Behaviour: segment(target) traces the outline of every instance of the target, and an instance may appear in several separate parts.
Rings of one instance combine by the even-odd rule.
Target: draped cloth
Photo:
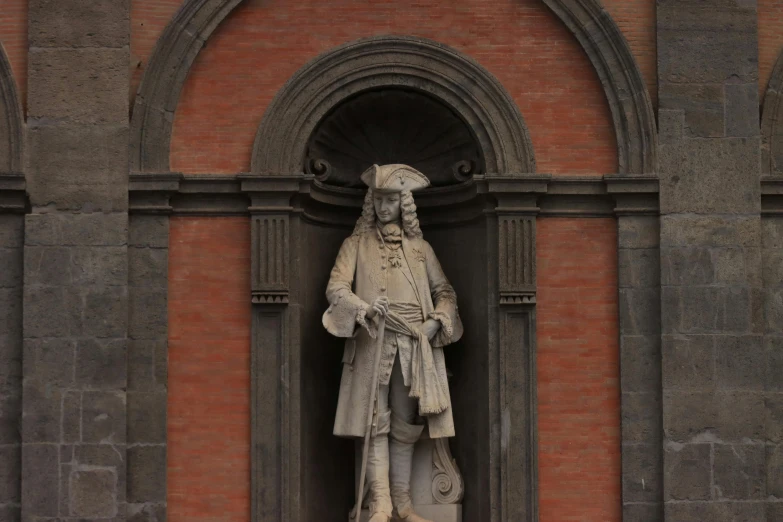
[[[438,414],[449,408],[450,400],[439,379],[429,338],[418,329],[422,321],[421,307],[417,304],[409,303],[396,303],[392,302],[387,315],[385,329],[389,332],[405,335],[412,338],[409,377],[410,388],[409,397],[418,399],[420,416]]]

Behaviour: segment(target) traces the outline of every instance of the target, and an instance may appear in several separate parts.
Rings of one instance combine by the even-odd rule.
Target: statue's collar
[[[376,222],[376,234],[379,240],[385,243],[396,243],[398,244],[402,242],[404,235],[403,228],[399,222],[389,223],[384,225],[377,221]]]

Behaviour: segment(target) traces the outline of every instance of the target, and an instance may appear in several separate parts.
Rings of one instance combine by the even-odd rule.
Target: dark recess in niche
[[[306,172],[316,175],[320,181],[330,185],[351,188],[361,188],[360,174],[373,164],[403,163],[412,166],[427,175],[433,186],[445,186],[465,181],[475,174],[484,172],[484,162],[476,139],[468,124],[450,109],[433,97],[419,91],[402,89],[383,89],[362,92],[340,104],[321,120],[308,142],[304,165]]]

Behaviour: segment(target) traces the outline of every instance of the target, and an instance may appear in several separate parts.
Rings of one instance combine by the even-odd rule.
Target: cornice
[[[417,195],[417,206],[423,209],[458,205],[487,193],[496,199],[498,212],[519,212],[550,217],[560,216],[579,217],[609,217],[617,215],[658,215],[658,181],[656,176],[622,176],[618,175],[566,176],[542,174],[528,175],[521,174],[500,176],[489,174],[476,177],[462,184],[430,190]],[[290,206],[294,197],[306,198],[318,204],[350,209],[361,208],[364,190],[327,186],[315,180],[312,175],[297,174],[266,176],[245,173],[235,174],[187,174],[166,172],[162,173],[133,173],[130,178],[130,212],[135,213],[149,213],[183,215],[246,215],[279,209]],[[767,182],[768,191],[781,186]]]
[[[761,180],[761,212],[762,216],[783,216],[783,177],[765,176]]]
[[[28,202],[26,194],[26,182],[23,174],[14,172],[10,173],[0,172],[0,214],[5,213],[17,213],[22,214],[26,212],[28,207]]]

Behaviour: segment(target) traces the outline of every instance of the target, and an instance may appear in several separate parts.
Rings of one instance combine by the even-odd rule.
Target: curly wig
[[[423,238],[416,212],[416,208],[413,196],[410,190],[405,190],[401,192],[400,201],[402,226],[404,234],[410,239]],[[363,205],[362,214],[355,226],[353,234],[358,236],[375,229],[376,217],[373,198],[373,189],[368,189]]]

